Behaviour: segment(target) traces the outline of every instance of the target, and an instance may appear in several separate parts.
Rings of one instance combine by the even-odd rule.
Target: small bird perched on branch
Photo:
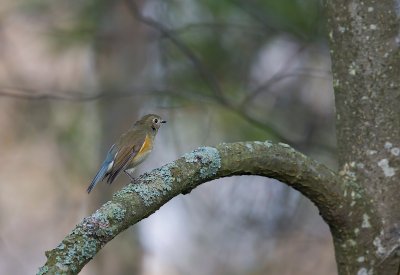
[[[131,180],[134,180],[131,174],[138,165],[144,161],[152,150],[155,137],[161,125],[162,124],[167,122],[159,116],[154,114],[149,114],[142,117],[140,120],[136,121],[132,127],[118,139],[116,143],[111,146],[104,161],[96,175],[87,189],[87,192],[90,193],[97,183],[107,178],[107,183],[111,184],[122,170],[128,175]]]

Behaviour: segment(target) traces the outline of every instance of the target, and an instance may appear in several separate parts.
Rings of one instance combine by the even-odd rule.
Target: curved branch
[[[258,175],[277,179],[295,188],[315,203],[319,209],[322,216],[332,228],[341,223],[344,210],[349,203],[344,191],[345,185],[341,177],[323,165],[312,160],[283,143],[273,144],[269,141],[263,142],[255,141],[224,144],[214,147],[202,147],[186,154],[177,160],[154,170],[139,177],[134,184],[130,184],[115,194],[112,199],[91,215],[85,218],[75,228],[55,249],[46,252],[47,260],[46,264],[39,269],[39,274],[76,274],[88,263],[104,245],[130,226],[149,216],[174,197],[180,194],[186,194],[202,183],[219,178],[237,175]]]

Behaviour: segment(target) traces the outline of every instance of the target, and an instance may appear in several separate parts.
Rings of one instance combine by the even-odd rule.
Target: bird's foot
[[[124,170],[124,172],[130,179],[130,183],[135,183],[136,181],[136,179],[126,170]]]

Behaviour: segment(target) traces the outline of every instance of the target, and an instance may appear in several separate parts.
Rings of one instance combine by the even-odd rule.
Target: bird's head
[[[166,121],[162,119],[159,115],[151,114],[149,114],[144,116],[135,124],[140,124],[145,126],[147,129],[147,127],[156,132],[161,126],[161,124],[166,123]]]

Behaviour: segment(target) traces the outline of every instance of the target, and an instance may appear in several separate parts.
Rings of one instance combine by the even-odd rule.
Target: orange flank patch
[[[152,149],[152,142],[148,135],[147,134],[144,142],[140,150],[137,155],[140,157],[140,155],[145,154]]]

